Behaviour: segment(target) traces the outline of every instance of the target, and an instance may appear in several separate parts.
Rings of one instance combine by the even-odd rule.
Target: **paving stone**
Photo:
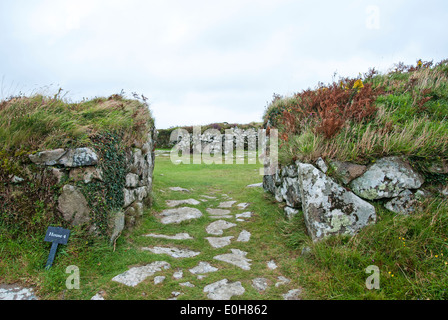
[[[251,233],[246,230],[243,230],[240,234],[237,240],[239,242],[246,242],[250,241]]]
[[[93,296],[90,300],[105,300],[103,296],[99,293],[97,293],[97,294]]]
[[[283,276],[279,276],[278,278],[279,282],[276,283],[275,286],[278,287],[282,285],[284,285],[290,283],[290,279],[287,278]]]
[[[174,271],[173,278],[177,280],[178,280],[182,278],[183,278],[183,271],[182,269],[178,269],[175,273]]]
[[[200,261],[202,262],[199,262],[198,266],[188,270],[193,274],[203,274],[213,272],[215,272],[219,270],[218,268],[212,266],[210,263]]]
[[[257,278],[252,280],[252,285],[258,292],[262,292],[266,290],[268,286],[268,280],[265,278]]]
[[[235,201],[228,201],[226,202],[221,202],[218,207],[221,208],[230,208],[237,202]]]
[[[221,235],[223,234],[223,230],[231,228],[237,225],[224,220],[219,220],[212,223],[208,226],[206,228],[207,233],[214,235]]]
[[[208,285],[204,288],[204,293],[208,293],[207,297],[212,300],[229,300],[236,295],[240,296],[240,295],[244,294],[245,290],[239,281],[237,282],[229,283],[227,279],[222,280]]]
[[[158,238],[172,240],[186,240],[195,239],[187,233],[180,233],[173,236],[164,235],[158,234],[151,234],[143,235],[146,237]]]
[[[211,219],[230,219],[235,218],[235,217],[231,215],[227,215],[213,216],[213,215],[208,217]]]
[[[181,208],[172,209],[168,209],[163,211],[160,213],[161,219],[161,223],[164,224],[177,224],[181,222],[199,218],[203,215],[201,211],[196,208],[185,207],[181,207]]]
[[[190,192],[190,190],[184,188],[178,187],[171,187],[169,188],[171,191],[182,192]]]
[[[261,183],[252,184],[247,186],[249,188],[258,188],[263,186],[263,185],[262,181]]]
[[[294,289],[287,292],[287,293],[282,295],[285,301],[286,300],[302,300],[299,297],[302,292],[302,289]]]
[[[34,290],[29,288],[25,288],[14,286],[5,285],[1,285],[0,288],[0,300],[38,300],[34,293]]]
[[[253,213],[251,212],[243,212],[245,213],[237,214],[236,213],[236,218],[251,218]]]
[[[205,195],[201,195],[201,197],[211,200],[217,199],[217,197]]]
[[[250,204],[248,203],[241,203],[237,205],[238,209],[243,210],[247,208]]]
[[[170,269],[171,265],[164,261],[157,261],[150,264],[144,266],[138,267],[134,267],[125,272],[114,277],[112,281],[118,282],[128,286],[134,287],[143,281],[148,277],[153,275],[157,272],[163,271],[161,269]]]
[[[232,212],[229,210],[223,209],[219,209],[207,208],[206,210],[210,215],[217,216],[224,215],[228,215]]]
[[[156,285],[161,283],[167,278],[164,276],[156,276],[154,279],[154,284]]]
[[[193,288],[194,286],[195,288],[195,285],[189,282],[185,282],[183,283],[179,283],[180,286],[189,287]]]
[[[187,199],[185,200],[167,200],[166,202],[167,206],[171,207],[175,207],[177,206],[186,204],[191,205],[196,205],[200,204],[200,202],[194,199]]]
[[[246,258],[247,252],[242,251],[238,249],[231,249],[231,253],[219,255],[214,257],[214,259],[232,264],[244,270],[250,270],[250,263],[251,259]]]
[[[231,240],[235,237],[231,236],[228,236],[230,237],[218,237],[220,238],[214,237],[208,237],[204,239],[207,239],[209,241],[210,245],[214,248],[221,248],[231,244]]]
[[[174,247],[145,247],[141,250],[148,251],[149,251],[156,254],[166,254],[171,256],[174,258],[189,258],[194,257],[200,254],[200,252],[198,252],[186,249],[181,249]]]

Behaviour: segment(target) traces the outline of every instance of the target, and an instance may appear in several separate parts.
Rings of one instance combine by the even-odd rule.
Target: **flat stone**
[[[241,203],[237,205],[238,209],[243,210],[247,208],[250,204],[248,203]]]
[[[234,203],[235,205],[236,201],[227,201],[225,202],[221,202],[218,207],[221,208],[231,208],[233,205]]]
[[[161,212],[160,215],[162,217],[161,222],[163,224],[177,224],[181,222],[199,218],[203,215],[201,211],[196,208],[185,207],[181,207],[181,208],[172,209],[168,209]]]
[[[214,219],[230,219],[235,217],[231,215],[221,215],[215,216],[211,215],[213,216],[209,216],[209,218]]]
[[[11,301],[12,300],[38,300],[34,293],[34,290],[30,288],[24,288],[15,286],[7,285],[0,285],[0,300],[7,300]]]
[[[228,222],[224,220],[220,220],[216,221],[207,226],[206,229],[207,233],[214,235],[221,235],[223,234],[223,230],[231,228],[236,226],[236,224]]]
[[[166,202],[167,206],[172,207],[174,207],[185,204],[192,205],[197,205],[201,203],[197,200],[193,199],[187,199],[185,200],[167,200]]]
[[[251,233],[246,230],[243,230],[239,235],[238,239],[236,240],[239,242],[249,242],[251,237]]]
[[[395,198],[385,204],[385,208],[395,213],[406,215],[413,214],[411,213],[415,212],[416,208],[418,202],[412,192],[408,190],[405,190],[402,192]]]
[[[224,215],[228,215],[232,212],[230,210],[220,209],[207,208],[206,210],[210,215],[217,216]]]
[[[171,265],[164,261],[157,261],[150,264],[144,266],[138,267],[134,267],[123,273],[112,278],[112,281],[118,282],[131,287],[135,287],[136,286],[147,278],[153,275],[157,272],[159,272],[163,269],[170,269]]]
[[[217,197],[205,195],[201,195],[201,197],[211,200],[217,199]]]
[[[163,282],[166,278],[165,276],[156,276],[154,279],[154,284],[157,285]]]
[[[229,263],[238,267],[244,270],[250,270],[250,263],[251,259],[246,259],[247,252],[242,251],[238,249],[231,249],[231,253],[215,256],[214,259],[217,260]]]
[[[193,288],[194,286],[195,288],[195,285],[189,282],[182,282],[184,283],[179,283],[180,286]]]
[[[90,148],[78,148],[76,149],[71,149],[66,152],[63,157],[58,160],[58,164],[63,165],[66,167],[74,168],[78,167],[91,166],[98,164],[98,157],[96,153]]]
[[[89,183],[95,179],[96,180],[103,181],[102,174],[102,170],[95,167],[82,167],[78,168],[74,168],[70,170],[69,177],[75,181],[76,182],[80,181],[84,181],[84,183]]]
[[[54,150],[50,150],[39,152],[35,154],[29,155],[29,159],[34,163],[40,165],[53,166],[57,164],[59,159],[66,153],[66,149],[56,149]]]
[[[275,287],[278,287],[282,285],[286,285],[286,284],[290,283],[291,280],[283,276],[279,276],[277,279],[280,281],[275,284]]]
[[[145,251],[149,251],[155,254],[166,254],[174,258],[189,258],[194,257],[200,254],[200,252],[198,252],[186,249],[182,249],[174,247],[142,247],[144,248],[140,248]]]
[[[103,296],[99,293],[97,293],[97,294],[93,296],[90,300],[96,300],[98,301],[105,300]]]
[[[232,236],[228,236],[230,237],[218,237],[220,238],[212,237],[208,237],[204,239],[207,239],[209,241],[210,245],[214,248],[221,248],[226,246],[230,244],[232,239],[235,238]]]
[[[191,273],[196,275],[200,274],[204,274],[212,272],[215,272],[219,270],[218,268],[214,267],[207,262],[199,262],[198,266],[188,270],[191,272]]]
[[[318,158],[316,162],[316,166],[324,173],[326,173],[328,171],[328,167],[325,162],[322,158]]]
[[[245,290],[240,281],[237,282],[229,283],[227,279],[222,280],[208,285],[204,289],[204,293],[208,293],[207,297],[212,300],[229,300],[235,295],[239,296],[244,294]]]
[[[253,184],[246,186],[249,188],[259,188],[263,187],[263,182],[259,183]]]
[[[194,238],[187,233],[180,233],[173,236],[164,235],[158,234],[148,234],[143,236],[147,237],[158,238],[172,240],[189,240]]]
[[[337,160],[330,161],[330,165],[334,172],[335,176],[341,180],[344,184],[348,185],[350,182],[364,174],[367,170],[367,166],[355,164],[354,163],[337,161]]]
[[[258,292],[262,292],[266,290],[268,286],[268,280],[265,278],[257,278],[252,280],[252,285]]]
[[[178,269],[177,271],[173,273],[173,278],[176,280],[182,279],[183,277],[183,271],[182,269]]]
[[[267,266],[270,270],[274,270],[278,268],[278,267],[275,262],[276,261],[272,260],[268,262],[267,261]]]
[[[302,292],[302,289],[294,289],[287,292],[287,293],[282,295],[285,301],[286,300],[302,300],[299,297]]]
[[[236,218],[251,218],[252,216],[252,212],[243,212],[245,213],[237,214],[236,213]]]
[[[182,192],[190,192],[190,190],[184,188],[178,187],[171,187],[169,188],[171,191]]]

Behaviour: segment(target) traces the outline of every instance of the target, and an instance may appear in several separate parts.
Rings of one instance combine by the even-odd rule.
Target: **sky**
[[[124,91],[128,98],[134,92],[147,97],[158,129],[187,125],[206,125],[214,122],[245,123],[262,120],[262,116],[274,93],[287,96],[308,88],[314,88],[319,82],[328,83],[337,77],[355,77],[373,67],[384,73],[398,63],[415,64],[418,59],[437,62],[448,57],[448,2],[444,0],[391,0],[313,1],[291,0],[145,0],[0,0],[0,98],[4,99],[15,94],[55,94],[61,87],[67,100],[77,102],[84,98],[105,97]]]

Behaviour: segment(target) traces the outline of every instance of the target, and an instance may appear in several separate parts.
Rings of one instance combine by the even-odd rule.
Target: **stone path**
[[[201,255],[201,252],[188,249],[188,241],[194,239],[188,232],[173,234],[143,234],[144,237],[164,239],[172,241],[174,245],[142,247],[142,251],[149,251],[160,256],[160,260],[137,267],[133,267],[123,273],[117,275],[111,280],[130,287],[136,287],[148,278],[153,277],[152,282],[158,286],[162,286],[173,280],[178,281],[184,278],[184,272],[187,271],[201,280],[205,279],[209,273],[213,273],[222,270],[212,264],[221,261],[230,268],[239,268],[247,273],[242,281],[251,278],[252,257],[247,252],[239,249],[232,248],[232,244],[236,243],[251,244],[251,234],[248,222],[255,217],[252,211],[240,212],[251,208],[249,203],[239,203],[227,195],[223,194],[200,195],[200,201],[190,198],[182,200],[167,200],[165,204],[172,209],[163,210],[158,216],[159,221],[163,224],[177,225],[182,223],[182,231],[186,231],[189,223],[204,216],[210,220],[204,230],[210,236],[205,237],[211,247],[203,249],[208,251],[228,247],[227,253],[214,255],[211,261],[200,261],[198,265],[188,270],[183,270],[167,262],[163,261],[163,257],[169,256],[175,259],[187,259]],[[240,299],[246,291],[241,281],[230,282],[227,278],[209,283],[204,283],[201,289],[210,300],[228,300],[235,296]],[[250,285],[261,294],[271,287],[280,287],[289,284],[291,280],[281,275],[275,280],[271,281],[263,277],[255,277],[250,281]],[[178,289],[165,298],[169,300],[175,300],[183,294],[184,288],[193,288],[197,286],[189,281],[177,283]],[[287,300],[300,299],[301,288],[283,292],[279,298]],[[195,207],[178,207],[184,205],[196,206],[202,202],[221,201],[218,205],[207,207],[205,214]],[[276,261],[265,261],[266,272],[277,269]],[[227,231],[239,228],[242,223],[244,227],[237,231],[238,236],[224,235]],[[190,190],[179,187],[173,187],[169,190],[188,194]],[[172,277],[167,277],[166,273],[160,275],[163,271],[174,268]],[[102,295],[99,293],[91,299],[102,300]]]

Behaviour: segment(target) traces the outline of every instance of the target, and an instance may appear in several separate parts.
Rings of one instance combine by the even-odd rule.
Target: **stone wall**
[[[53,175],[54,185],[48,187],[60,190],[51,207],[56,208],[67,227],[87,227],[90,232],[94,234],[105,233],[113,243],[123,230],[132,228],[136,222],[143,214],[144,207],[150,205],[152,188],[153,183],[155,130],[151,130],[145,142],[141,144],[135,143],[131,146],[121,146],[119,141],[113,137],[109,139],[110,143],[105,147],[62,148],[53,150],[48,150],[29,155],[30,165],[21,172],[30,172],[25,176],[12,176],[10,182],[20,188],[21,184],[48,174]]]
[[[302,211],[308,232],[314,241],[320,240],[327,236],[338,234],[354,235],[361,229],[368,225],[376,222],[377,214],[373,204],[383,205],[389,210],[398,214],[410,214],[415,211],[418,202],[428,196],[429,192],[422,188],[425,182],[423,176],[409,165],[407,159],[400,157],[389,157],[378,160],[369,166],[365,166],[347,162],[318,160],[313,164],[309,164],[297,162],[293,165],[279,167],[274,175],[264,175],[263,185],[264,189],[273,194],[279,203],[285,203],[285,215],[290,218]],[[443,164],[434,166],[434,173],[448,172],[448,166]],[[442,186],[441,194],[446,196],[446,191]]]

